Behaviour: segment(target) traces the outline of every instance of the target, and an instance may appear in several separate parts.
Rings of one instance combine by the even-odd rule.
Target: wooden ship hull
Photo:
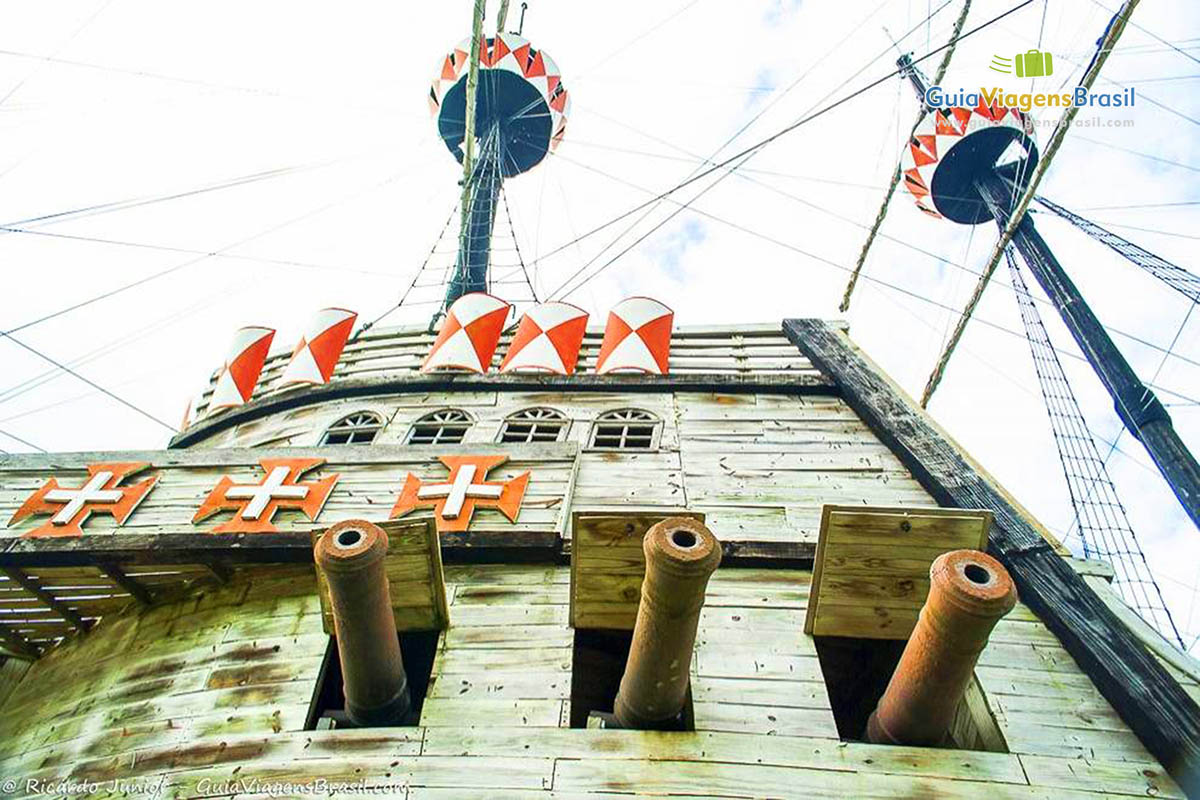
[[[789,319],[784,324],[679,330],[672,337],[667,375],[594,375],[601,331],[588,331],[576,375],[422,373],[433,335],[414,329],[372,330],[349,344],[328,384],[297,388],[278,385],[288,353],[273,355],[249,403],[193,421],[164,451],[0,456],[0,648],[0,792],[6,796],[181,797],[347,796],[358,791],[399,798],[770,797],[1023,798],[1182,797],[1194,778],[1200,666],[1172,648],[1120,602],[1103,564],[1077,561],[861,353],[837,324]],[[1022,601],[995,628],[978,659],[945,741],[929,748],[865,742],[860,725],[882,690],[929,591],[929,565],[942,551],[986,547],[1010,571]],[[611,701],[637,614],[643,576],[642,537],[654,522],[682,513],[700,519],[721,540],[723,559],[707,586],[691,659],[683,730],[626,730],[600,726],[590,712]],[[313,538],[349,518],[381,523],[387,532],[390,599],[418,712],[406,725],[353,728],[336,714],[339,687],[328,591],[313,567]],[[93,464],[144,463],[155,483],[124,521],[97,512],[73,535],[35,535],[46,516],[13,517],[46,482],[82,487]],[[448,479],[445,458],[505,456],[486,477],[501,486],[529,476],[516,514],[479,501],[460,530],[427,506],[393,516],[408,475],[423,486]],[[293,483],[331,487],[319,508],[275,507],[268,531],[217,531],[235,517],[228,506],[198,520],[223,477],[240,486],[265,481],[266,460],[312,463]],[[595,429],[607,412],[640,411],[651,440],[635,449],[605,446]],[[463,412],[462,440],[414,444],[414,425],[441,409]],[[377,421],[368,444],[322,444],[335,423],[360,412]],[[527,408],[554,411],[554,436],[536,437],[512,423]]]

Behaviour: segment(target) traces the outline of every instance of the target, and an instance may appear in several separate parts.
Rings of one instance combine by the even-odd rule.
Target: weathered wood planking
[[[1145,746],[1185,785],[1200,791],[1200,706],[1180,685],[1060,555],[1022,508],[861,352],[844,335],[819,320],[785,319],[784,332],[824,373],[834,378],[843,396],[882,441],[892,449],[928,491],[944,505],[989,508],[997,515],[990,536],[989,550],[1002,561],[1014,579],[1021,596],[1056,635]]]
[[[676,373],[698,372],[716,374],[769,374],[785,371],[801,374],[817,375],[811,365],[784,337],[778,325],[770,325],[758,330],[711,329],[698,333],[684,329],[676,330],[672,338],[671,372]],[[333,381],[400,373],[417,373],[435,339],[425,328],[414,328],[371,331],[348,344],[334,372]],[[279,384],[278,380],[291,355],[291,347],[281,347],[267,359],[255,392],[254,398],[289,392],[289,388]],[[593,371],[603,335],[603,327],[594,327],[585,336],[577,369],[581,375]],[[495,360],[498,365],[513,338],[510,331],[501,337]],[[203,409],[211,392],[206,389],[199,409]]]
[[[1147,753],[1130,749],[1131,735],[1069,657],[1048,673],[1040,656],[1020,657],[1012,647],[1052,649],[1053,638],[1023,605],[1003,623],[1004,637],[986,648],[978,677],[1013,753],[886,747],[838,741],[812,640],[797,629],[807,603],[810,573],[801,570],[720,569],[713,577],[698,636],[693,682],[697,731],[690,734],[564,729],[570,686],[569,569],[521,564],[447,567],[454,623],[443,635],[420,727],[413,729],[301,731],[326,641],[312,572],[296,567],[242,569],[226,587],[198,587],[185,599],[110,617],[86,638],[69,642],[32,666],[0,710],[0,774],[49,779],[165,778],[166,797],[193,797],[202,786],[241,778],[314,784],[321,779],[400,787],[391,796],[569,799],[613,791],[647,797],[675,791],[707,797],[793,797],[813,790],[832,796],[995,798],[1090,800],[1103,796],[1184,796]],[[1022,699],[1040,710],[1040,721],[1025,717],[1013,705]],[[1101,722],[1088,729],[1071,702]]]
[[[86,464],[107,461],[148,461],[160,479],[123,526],[115,526],[111,517],[96,514],[85,524],[84,537],[186,532],[205,533],[232,515],[228,511],[194,526],[191,518],[222,475],[229,474],[237,483],[261,483],[264,474],[258,462],[264,458],[323,458],[328,462],[302,478],[307,483],[337,472],[339,479],[317,521],[310,521],[299,511],[281,510],[272,521],[280,531],[321,529],[342,519],[363,518],[377,522],[386,521],[407,474],[411,472],[424,480],[444,480],[447,469],[436,461],[440,455],[505,453],[511,460],[491,472],[488,480],[508,480],[528,470],[533,473],[521,511],[514,525],[493,509],[478,509],[472,531],[515,532],[525,530],[555,532],[562,527],[562,515],[578,449],[575,443],[542,443],[500,446],[481,443],[469,445],[415,446],[375,445],[370,447],[336,446],[318,448],[236,449],[94,452],[9,456],[0,461],[0,532],[0,539],[18,537],[46,521],[43,515],[12,525],[10,519],[20,504],[52,475],[68,486],[77,485],[86,475]]]
[[[588,511],[575,511],[571,518],[572,539],[571,562],[570,623],[576,628],[632,630],[636,620],[645,568],[643,541],[646,533],[652,526],[669,517],[683,516],[705,522],[704,514],[679,510],[665,509],[598,514]]]
[[[388,550],[384,564],[397,631],[424,631],[445,629],[450,623],[440,543],[433,519],[419,520],[395,520],[380,524],[388,538]],[[323,631],[334,636],[334,625],[328,585],[322,572],[316,568],[316,581],[322,609]],[[315,532],[311,535],[313,547],[324,532]]]
[[[329,402],[287,410],[231,428],[204,441],[202,446],[241,446],[269,442],[276,445],[315,446],[327,425],[353,410],[370,410],[386,421],[377,444],[402,444],[413,422],[434,408],[460,408],[474,420],[463,445],[493,446],[506,417],[523,408],[550,407],[567,418],[566,440],[581,447],[573,501],[582,507],[687,506],[716,516],[730,541],[816,542],[822,504],[829,503],[934,507],[936,502],[840,398],[807,394],[769,394],[765,385],[756,393],[682,391],[676,384],[655,393],[624,393],[620,384],[596,385],[590,393],[541,390],[478,391],[464,384],[456,391],[406,393],[402,386],[393,395]],[[655,452],[598,452],[588,449],[593,422],[604,411],[632,407],[644,409],[662,420],[662,436]]]
[[[828,505],[824,508],[814,568],[811,596],[804,624],[805,634],[906,640],[914,627],[929,590],[929,572],[932,562],[944,552],[961,549],[986,550],[991,512],[954,509],[913,509],[840,506]]]

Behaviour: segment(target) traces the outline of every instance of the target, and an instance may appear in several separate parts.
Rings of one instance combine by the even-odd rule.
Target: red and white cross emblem
[[[486,456],[477,455],[443,456],[438,458],[450,471],[449,482],[425,483],[410,472],[389,518],[401,517],[419,507],[433,506],[438,531],[443,532],[465,531],[469,527],[475,508],[496,508],[510,521],[515,523],[530,477],[529,471],[506,482],[489,482],[485,480],[488,471],[508,461],[507,455]]]
[[[148,462],[113,462],[87,465],[88,477],[81,487],[73,489],[60,486],[55,478],[51,477],[23,503],[10,520],[10,525],[37,514],[50,514],[52,518],[38,527],[25,533],[23,537],[64,536],[82,536],[82,524],[95,512],[111,515],[117,525],[122,525],[158,480],[158,475],[128,486],[118,486],[125,477],[139,472],[151,466]]]
[[[265,473],[264,479],[258,484],[235,484],[232,478],[223,476],[207,497],[193,518],[193,524],[199,523],[223,510],[235,510],[232,519],[212,529],[213,533],[268,533],[277,531],[271,520],[279,509],[295,509],[304,513],[310,521],[315,521],[339,478],[339,474],[333,474],[313,483],[301,483],[298,478],[325,463],[323,459],[316,458],[308,459],[261,459],[260,463]]]

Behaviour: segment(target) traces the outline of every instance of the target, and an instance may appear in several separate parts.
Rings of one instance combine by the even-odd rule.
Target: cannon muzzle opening
[[[336,524],[319,538],[314,548],[315,562],[328,584],[338,650],[343,675],[347,717],[358,727],[399,725],[412,706],[392,609],[385,565],[388,542],[386,532],[374,524],[361,520],[348,520]]]
[[[931,565],[929,594],[889,684],[867,724],[866,739],[877,744],[938,745],[945,739],[972,675],[976,662],[997,622],[1014,608],[1018,598],[1012,579],[999,561],[984,553],[972,550],[960,550],[941,554]]]
[[[614,706],[614,720],[619,727],[639,729],[670,728],[676,726],[687,697],[690,669],[699,618],[704,601],[707,582],[721,561],[721,544],[703,524],[688,518],[668,518],[652,527],[643,539],[646,567],[631,647]]]

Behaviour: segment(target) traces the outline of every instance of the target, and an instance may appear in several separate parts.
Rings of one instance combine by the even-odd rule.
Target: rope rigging
[[[1110,564],[1115,572],[1114,586],[1125,602],[1149,623],[1182,647],[1183,642],[1150,569],[1105,465],[1101,458],[1030,292],[1009,246],[1004,252],[1039,384],[1065,477],[1085,558],[1098,558]]]
[[[876,216],[870,228],[846,287],[839,309],[843,314],[849,309],[852,295],[872,244],[886,216],[891,198],[900,182],[902,174],[900,160],[897,159],[895,168]],[[956,48],[957,41],[969,12],[971,0],[964,0],[964,4],[950,37],[949,44],[938,67],[933,81],[934,85],[939,85],[944,77]],[[909,135],[909,140],[917,132],[928,110],[922,102]]]
[[[1135,244],[1041,196],[1035,196],[1036,202],[1074,225],[1162,282],[1190,299],[1194,303],[1200,303],[1200,277]]]
[[[902,70],[895,69],[828,104],[803,115],[795,121],[705,169],[700,170],[644,202],[639,204],[553,249],[541,256],[540,260],[544,260],[601,231],[645,209],[652,207],[673,194],[720,170],[728,172],[737,169],[746,158],[779,139],[840,107],[893,78],[902,74]],[[1025,0],[959,36],[955,42],[971,37],[1035,2],[1035,0]],[[952,43],[946,43],[913,60],[914,65],[920,63],[947,49]],[[862,73],[862,68],[855,75]]]
[[[809,258],[838,270],[849,273],[852,268],[823,256],[693,205],[688,207],[689,212],[716,222],[765,242]],[[957,312],[956,308],[895,283],[864,273],[862,279],[876,285],[909,297],[945,311]],[[591,171],[620,184],[648,193],[654,191],[560,154],[556,152],[554,159]],[[1110,329],[1167,357],[1171,357],[1195,364],[1191,359],[1134,336]],[[1024,338],[1022,333],[990,320],[981,317],[977,319],[981,325],[1017,338]],[[1199,401],[1176,391],[1151,382],[1146,384],[1156,390],[1178,398],[1191,405]],[[1072,351],[1055,348],[1058,355],[1078,361],[1085,361],[1084,356]],[[669,199],[671,203],[683,207],[684,201]],[[1045,299],[1034,297],[1035,302],[1046,303]],[[979,275],[967,268],[962,268],[971,274]],[[942,259],[952,266],[958,266],[953,262]],[[1010,285],[1000,282],[1004,286]]]
[[[922,407],[926,407],[941,382],[950,358],[998,265],[1004,251],[1012,240],[1045,173],[1065,138],[1079,107],[1072,105],[1066,109],[1060,118],[1036,166],[1025,183],[1022,191],[1012,198],[1009,218],[985,265],[980,278],[935,366],[928,379],[921,400]],[[1113,17],[1097,45],[1097,49],[1078,86],[1090,90],[1108,57],[1119,40],[1129,18],[1140,0],[1126,0],[1117,14]]]

